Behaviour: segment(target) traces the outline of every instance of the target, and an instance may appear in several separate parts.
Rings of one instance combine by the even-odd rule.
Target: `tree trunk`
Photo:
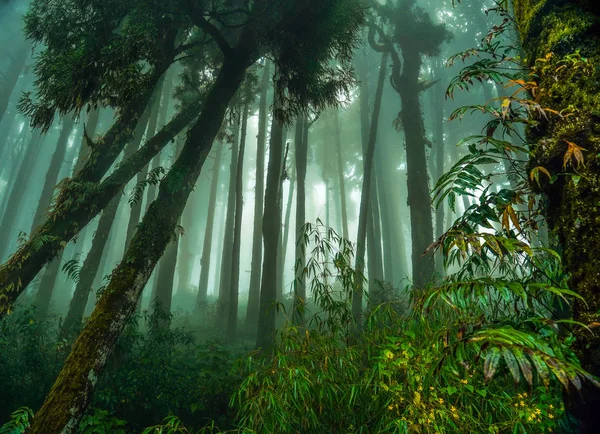
[[[340,198],[341,203],[340,207],[342,223],[342,234],[344,238],[349,239],[347,208],[347,202],[345,184],[344,166],[343,161],[341,139],[341,130],[338,111],[335,111],[335,136],[337,160],[338,178],[338,182]]]
[[[229,298],[229,306],[227,318],[227,335],[229,339],[234,339],[237,333],[238,317],[239,295],[239,280],[240,256],[243,204],[243,164],[245,149],[247,129],[247,125],[249,110],[247,101],[241,114],[242,121],[240,142],[236,170],[235,215],[233,240],[232,247],[230,295]]]
[[[10,246],[11,236],[15,227],[15,223],[20,213],[23,198],[37,159],[43,140],[40,130],[35,129],[27,146],[21,167],[16,176],[14,187],[10,193],[0,226],[0,260],[4,260],[6,254]]]
[[[41,224],[52,201],[54,194],[55,187],[58,181],[60,169],[65,159],[66,151],[68,143],[68,139],[73,127],[74,122],[71,115],[68,115],[63,118],[63,123],[55,150],[50,161],[50,164],[46,174],[43,188],[41,194],[32,225],[31,234]]]
[[[370,212],[369,198],[371,190],[373,160],[377,138],[377,133],[383,93],[383,88],[387,67],[387,60],[389,55],[386,51],[382,55],[378,78],[372,117],[370,123],[370,128],[366,150],[364,151],[363,166],[363,182],[361,194],[357,239],[356,262],[355,269],[358,275],[352,301],[352,312],[355,319],[359,324],[361,320],[363,300],[363,282],[362,277],[365,267],[365,254],[367,230],[367,225]]]
[[[279,247],[279,238],[281,230],[281,211],[279,202],[281,183],[281,165],[284,147],[283,138],[283,125],[278,119],[274,118],[272,123],[269,150],[269,157],[265,197],[265,205],[262,223],[262,231],[264,243],[264,255],[261,280],[258,328],[256,347],[265,350],[269,350],[273,343],[276,323],[277,281],[277,259]]]
[[[210,194],[207,209],[207,222],[204,237],[202,254],[200,264],[201,268],[198,287],[198,293],[196,303],[196,309],[202,314],[204,314],[207,302],[208,281],[210,269],[212,247],[217,195],[219,183],[219,177],[221,166],[222,145],[218,142],[213,167],[213,178],[211,184]]]
[[[72,130],[74,125],[74,121],[72,115],[68,115],[63,118],[63,123],[54,153],[53,153],[45,179],[44,184],[38,206],[33,221],[31,232],[32,234],[36,227],[44,220],[47,211],[52,201],[54,194],[55,186],[58,182],[60,170],[64,162],[68,143],[68,139]],[[44,269],[34,303],[37,315],[42,318],[46,316],[48,311],[54,287],[60,268],[60,258],[56,258]]]
[[[74,338],[80,329],[85,310],[101,261],[117,211],[120,200],[120,196],[116,195],[102,212],[92,243],[91,247],[79,272],[79,276],[69,308],[62,325],[61,333],[64,338]]]
[[[163,84],[163,79],[161,79],[158,84],[150,101],[148,106],[142,115],[135,130],[133,140],[137,148],[141,142],[145,131],[146,141],[155,134]],[[125,241],[125,249],[127,249],[136,229],[140,219],[142,209],[143,193],[131,206]],[[141,183],[145,181],[148,175],[148,164],[137,174],[137,184]]]
[[[306,260],[306,246],[304,242],[301,242],[302,229],[306,219],[306,183],[307,157],[308,145],[305,139],[305,132],[308,128],[306,116],[301,114],[296,121],[295,144],[295,156],[297,185],[295,227],[296,240],[295,261],[294,297],[293,318],[293,323],[300,326],[304,325],[305,317],[305,306],[307,297],[306,290],[306,275],[304,271]]]
[[[122,261],[115,271],[112,278],[83,331],[73,346],[72,350],[47,398],[33,420],[30,434],[71,434],[75,432],[90,401],[99,376],[104,369],[119,336],[136,307],[137,301],[154,267],[172,238],[175,228],[223,120],[228,105],[243,80],[246,70],[251,63],[247,51],[237,50],[236,55],[225,58],[215,83],[207,93],[203,110],[194,126],[190,130],[186,143],[177,161],[161,183],[158,196],[147,212]],[[246,38],[245,44],[252,44],[252,38]]]
[[[231,289],[231,278],[234,229],[236,198],[236,189],[237,167],[238,153],[240,134],[240,117],[238,113],[234,122],[234,131],[231,152],[229,186],[227,205],[227,210],[225,224],[225,231],[223,241],[223,247],[221,255],[221,262],[218,307],[218,316],[219,320],[223,326],[227,327],[227,316],[230,299]]]
[[[410,210],[411,221],[412,259],[412,273],[413,283],[416,288],[422,288],[433,278],[434,268],[433,255],[422,256],[433,241],[433,230],[432,213],[426,156],[425,131],[420,100],[421,87],[419,78],[422,62],[420,54],[407,44],[403,44],[401,48],[404,61],[402,75],[396,82],[402,102],[402,109],[400,116],[406,139],[408,203]]]
[[[45,264],[58,255],[70,239],[76,235],[105,207],[116,194],[120,193],[128,182],[190,122],[194,119],[201,104],[198,102],[185,108],[129,159],[121,163],[100,185],[90,188],[90,184],[82,174],[91,163],[86,163],[82,171],[71,180],[65,182],[56,202],[52,215],[11,258],[11,259],[0,267],[0,317],[4,316],[17,298]],[[112,137],[119,141],[129,139],[131,134],[114,132],[104,135],[105,138]],[[111,129],[116,128],[123,123],[118,121]],[[72,197],[77,197],[79,201],[74,201]]]
[[[600,201],[600,94],[597,83],[600,78],[600,36],[597,30],[600,19],[600,10],[595,2],[582,0],[569,2],[554,0],[539,1],[525,0],[513,0],[517,24],[529,67],[534,66],[536,59],[543,58],[550,53],[555,53],[538,73],[537,83],[544,90],[540,95],[539,105],[561,112],[567,110],[574,115],[562,117],[550,115],[550,121],[542,120],[537,127],[531,127],[528,132],[528,142],[532,153],[527,171],[541,165],[553,175],[562,172],[576,173],[578,182],[571,176],[559,176],[555,183],[542,182],[541,188],[532,183],[534,189],[538,188],[547,196],[548,202],[544,210],[550,228],[558,237],[563,249],[563,265],[570,277],[569,286],[585,299],[585,303],[575,300],[573,307],[574,320],[587,324],[600,322],[600,276],[598,272],[598,259],[600,255],[600,220],[597,206]],[[574,347],[584,368],[600,377],[600,336],[579,328]],[[600,391],[589,385],[584,392],[583,399],[572,411],[584,424],[581,433],[596,433],[600,422]],[[568,151],[568,141],[582,148],[584,164],[576,164],[573,158],[565,163],[565,156]],[[563,67],[580,56],[588,62],[589,72],[582,72],[579,67]]]
[[[1,122],[7,110],[11,96],[19,78],[25,64],[28,54],[30,54],[30,44],[27,42],[22,42],[14,51],[11,63],[3,77],[3,82],[0,88],[0,122]],[[0,145],[0,154],[3,148]]]
[[[251,267],[248,301],[246,316],[246,325],[249,329],[253,329],[258,325],[260,290],[261,271],[262,263],[262,224],[264,192],[264,178],[265,156],[266,134],[268,115],[267,108],[267,96],[269,85],[269,77],[270,63],[266,59],[263,69],[259,107],[259,113],[257,145],[256,170],[254,212],[254,219]]]

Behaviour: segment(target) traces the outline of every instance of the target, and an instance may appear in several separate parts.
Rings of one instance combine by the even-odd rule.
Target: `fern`
[[[33,417],[33,411],[29,408],[25,407],[21,407],[12,413],[10,421],[3,425],[0,429],[0,434],[22,434],[26,432],[30,425],[31,421]]]
[[[79,262],[79,254],[77,257],[66,262],[62,267],[62,271],[66,274],[68,278],[72,280],[73,282],[78,283],[80,278],[80,274],[82,266]]]
[[[158,166],[150,171],[145,179],[137,183],[130,195],[128,202],[131,207],[142,200],[144,191],[146,187],[150,185],[155,186],[159,184],[165,174],[165,170],[162,166]]]

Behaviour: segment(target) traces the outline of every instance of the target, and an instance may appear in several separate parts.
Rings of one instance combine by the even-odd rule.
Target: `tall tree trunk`
[[[14,225],[20,213],[21,202],[27,186],[41,147],[43,140],[40,130],[35,129],[29,142],[25,156],[22,164],[22,168],[18,173],[15,182],[15,186],[11,192],[7,203],[6,212],[4,213],[0,227],[0,258],[4,258],[8,250],[12,232],[14,229]]]
[[[83,331],[73,346],[72,350],[47,398],[33,420],[30,434],[72,434],[76,430],[93,394],[98,377],[103,371],[119,336],[136,307],[137,301],[154,267],[172,238],[175,228],[223,120],[228,105],[242,82],[246,70],[251,63],[247,50],[237,50],[234,56],[225,58],[215,83],[207,93],[203,110],[194,126],[190,130],[186,143],[177,161],[161,183],[158,196],[147,212],[122,261],[115,271],[112,278]],[[252,45],[252,38],[244,38],[243,43]]]
[[[31,233],[41,224],[51,203],[54,193],[55,187],[58,181],[60,170],[65,159],[66,151],[68,143],[68,139],[73,127],[74,122],[71,115],[68,115],[63,118],[63,124],[57,141],[55,150],[51,158],[49,167],[46,174],[44,184],[36,211],[34,217],[32,225]]]
[[[222,145],[219,142],[216,146],[216,150],[213,167],[213,176],[211,184],[210,194],[207,209],[207,222],[204,237],[202,254],[200,264],[200,273],[197,298],[196,303],[196,308],[202,315],[206,307],[207,301],[208,281],[210,269],[213,236],[216,206],[216,201],[219,183],[219,177],[221,166]]]
[[[308,143],[305,139],[305,132],[308,128],[306,116],[301,114],[297,119],[296,123],[295,142],[295,154],[297,189],[296,202],[295,225],[296,242],[295,259],[294,300],[293,313],[293,322],[297,325],[303,325],[305,320],[305,305],[307,297],[306,290],[306,275],[304,271],[306,259],[305,254],[306,247],[304,242],[300,242],[302,233],[302,229],[306,219],[306,180]]]
[[[179,230],[174,230],[171,241],[167,246],[162,258],[160,260],[157,273],[156,272],[155,293],[151,300],[155,304],[154,307],[161,310],[163,315],[170,316],[171,312],[172,301],[174,290],[175,271],[176,271],[180,235]],[[173,168],[177,158],[181,152],[184,142],[184,135],[181,133],[177,140],[177,144],[173,158]],[[164,321],[162,325],[168,326],[171,321]],[[181,217],[177,225],[180,226]]]
[[[279,266],[279,284],[282,291],[285,286],[285,272],[286,262],[289,240],[289,236],[291,232],[290,224],[293,201],[295,186],[295,165],[292,165],[291,170],[291,174],[289,174],[289,179],[290,183],[286,205],[286,209],[283,224],[282,251],[279,257],[281,258]],[[279,294],[282,296],[281,300],[284,300],[283,294]]]
[[[281,185],[281,171],[284,146],[283,139],[283,125],[278,119],[274,118],[272,123],[269,150],[269,159],[268,163],[264,213],[262,223],[262,231],[264,243],[264,256],[262,268],[258,330],[256,347],[267,351],[272,347],[276,325],[277,279],[277,259],[280,242],[279,238],[281,230],[281,212],[279,200]]]
[[[583,0],[570,2],[546,0],[540,8],[540,1],[524,0],[513,0],[516,20],[529,68],[535,65],[536,59],[543,58],[550,53],[555,53],[538,73],[537,83],[545,91],[540,94],[540,105],[559,112],[567,110],[574,116],[559,117],[550,115],[550,121],[543,121],[528,130],[528,141],[531,153],[528,171],[538,166],[544,167],[553,175],[565,171],[578,174],[579,183],[569,176],[561,176],[552,184],[545,181],[539,187],[532,182],[532,188],[541,190],[547,197],[548,202],[544,210],[550,228],[558,237],[563,249],[563,266],[570,276],[569,286],[584,298],[585,302],[574,300],[573,319],[587,325],[600,320],[600,277],[598,273],[598,259],[600,255],[600,220],[597,213],[600,200],[600,94],[598,86],[600,78],[600,35],[597,30],[600,19],[600,11],[596,2]],[[583,422],[582,433],[595,433],[600,425],[600,390],[591,386],[586,386],[581,400],[572,411]],[[584,368],[600,377],[600,336],[596,333],[590,334],[581,326],[576,333],[575,349]],[[565,164],[565,156],[568,151],[568,141],[582,148],[584,163],[577,165],[573,158]],[[589,72],[583,74],[579,68],[565,68],[560,65],[569,64],[580,56],[588,62]]]
[[[240,115],[238,114],[234,122],[234,131],[231,151],[229,186],[226,217],[221,262],[219,292],[218,307],[219,319],[224,327],[227,325],[227,320],[228,306],[230,301],[231,287],[231,278],[232,262],[235,212],[236,198],[236,189],[237,167],[238,154],[240,134]]]
[[[236,174],[235,213],[234,230],[232,246],[231,273],[231,277],[229,301],[229,306],[227,318],[227,335],[229,339],[233,339],[237,333],[238,317],[239,295],[239,280],[240,256],[243,204],[243,164],[245,149],[249,108],[247,101],[242,112],[241,136],[237,161]]]
[[[435,182],[437,183],[441,176],[445,173],[444,164],[445,157],[444,126],[445,119],[444,114],[444,92],[441,84],[437,84],[431,91],[431,96],[433,115],[433,141],[435,149]],[[440,237],[444,231],[444,211],[445,203],[441,202],[435,211],[435,234],[436,238]],[[442,254],[438,254],[435,260],[435,267],[436,273],[442,276],[444,271]],[[439,79],[443,77],[442,69],[437,61],[434,70],[434,78]]]
[[[93,238],[91,247],[79,272],[79,276],[69,308],[62,325],[62,336],[69,339],[75,337],[80,328],[90,293],[100,266],[102,256],[109,237],[110,232],[114,222],[120,200],[120,196],[115,196],[108,205],[102,212],[97,229]]]
[[[406,140],[408,202],[410,210],[411,224],[413,282],[416,288],[423,288],[432,278],[434,271],[434,261],[432,255],[423,256],[423,254],[433,241],[433,226],[428,173],[427,168],[425,131],[420,100],[421,85],[419,79],[422,62],[421,56],[409,43],[401,45],[404,62],[402,75],[396,82],[402,102],[402,109],[400,116]]]
[[[33,233],[36,227],[44,220],[47,210],[51,204],[54,193],[55,186],[58,182],[60,170],[64,162],[68,144],[68,140],[74,125],[74,121],[72,115],[68,115],[63,118],[63,123],[54,153],[53,153],[45,179],[40,199],[33,221],[31,233]],[[45,317],[48,311],[54,287],[60,268],[60,258],[56,258],[44,269],[34,303],[36,307],[36,314],[41,317]]]
[[[260,290],[262,259],[262,225],[264,190],[264,178],[265,156],[266,134],[268,115],[267,108],[267,96],[269,85],[269,76],[270,64],[267,59],[263,67],[263,72],[261,84],[261,91],[259,103],[259,113],[257,143],[256,170],[253,230],[251,269],[249,288],[248,302],[246,314],[246,326],[252,330],[258,325]]]
[[[21,42],[14,51],[10,65],[4,75],[2,85],[0,88],[0,122],[1,122],[7,110],[11,96],[19,78],[25,64],[28,54],[30,54],[30,44],[27,42]],[[2,146],[0,146],[0,154],[2,151]]]
[[[343,161],[341,139],[341,128],[339,120],[339,114],[337,110],[335,113],[335,138],[337,159],[338,179],[338,183],[340,198],[340,206],[342,225],[342,234],[344,238],[349,239],[347,208],[347,203],[345,183],[344,166]]]
[[[144,135],[145,130],[146,140],[155,135],[163,84],[164,80],[162,78],[158,84],[148,106],[139,121],[134,134],[133,142],[139,146]],[[125,248],[126,250],[134,234],[140,219],[142,209],[143,193],[131,206],[125,241]],[[137,174],[137,184],[141,183],[145,181],[148,175],[148,164]]]
[[[383,87],[387,68],[388,52],[382,54],[378,79],[372,116],[370,124],[370,128],[366,150],[364,151],[363,166],[363,181],[360,204],[359,219],[357,238],[356,263],[355,268],[358,276],[352,300],[352,312],[354,317],[357,322],[361,322],[363,298],[363,282],[361,277],[364,273],[365,265],[365,254],[368,218],[370,214],[369,199],[371,188],[373,161],[375,149],[375,145],[377,141],[377,133],[383,93]]]

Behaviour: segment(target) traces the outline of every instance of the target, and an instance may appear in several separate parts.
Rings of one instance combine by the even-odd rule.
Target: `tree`
[[[532,186],[545,194],[547,201],[544,210],[550,230],[557,235],[563,250],[563,264],[570,277],[569,285],[587,301],[576,301],[573,307],[573,319],[584,324],[598,324],[600,308],[600,280],[596,264],[600,253],[600,223],[597,206],[600,201],[600,116],[600,95],[597,85],[600,75],[600,35],[598,31],[600,12],[597,2],[583,0],[570,2],[547,0],[542,2],[529,0],[513,0],[516,21],[528,65],[535,73],[537,104],[564,115],[543,119],[528,130],[531,156],[528,167],[529,172],[542,167],[552,175],[555,182],[543,179],[538,184],[532,181]],[[576,348],[583,367],[596,375],[600,375],[600,337],[590,334],[582,329],[577,336]],[[584,394],[584,403],[574,410],[584,422],[583,432],[595,432],[600,421],[598,410],[600,394],[596,388]]]
[[[268,118],[267,105],[267,97],[269,85],[270,62],[266,59],[263,65],[263,70],[259,103],[259,117],[257,141],[256,171],[255,180],[254,220],[252,250],[251,269],[248,302],[246,316],[246,325],[250,327],[255,327],[258,325],[261,271],[262,267],[262,221],[264,202],[264,177],[265,155],[267,122]]]
[[[376,6],[377,13],[391,26],[391,32],[388,36],[382,28],[372,23],[369,32],[369,43],[376,51],[389,52],[393,62],[390,79],[393,88],[399,95],[402,102],[402,108],[395,123],[402,128],[406,139],[408,200],[411,218],[413,283],[417,288],[421,288],[432,278],[434,271],[433,257],[422,255],[433,241],[433,226],[431,205],[429,199],[429,183],[427,167],[425,129],[421,109],[420,94],[432,85],[419,79],[423,56],[439,55],[440,45],[451,39],[451,34],[447,31],[444,24],[434,24],[429,15],[412,0],[404,0],[393,6]],[[401,49],[401,58],[395,47],[396,43]],[[375,40],[376,33],[381,40]]]
[[[267,46],[278,63],[279,93],[287,96],[284,106],[276,115],[282,119],[293,117],[309,102],[324,105],[335,103],[341,87],[331,84],[339,82],[339,73],[328,66],[328,62],[335,54],[347,60],[355,44],[357,30],[364,15],[360,3],[352,0],[293,2],[275,7],[270,2],[256,1],[247,12],[247,25],[241,25],[241,34],[236,44],[230,44],[209,20],[216,18],[213,11],[206,17],[191,4],[191,15],[195,23],[209,34],[222,52],[222,62],[213,83],[205,96],[202,113],[189,131],[185,144],[177,160],[161,182],[157,199],[152,203],[121,262],[116,269],[86,326],[73,346],[72,350],[46,400],[34,419],[31,434],[69,434],[75,431],[90,401],[98,377],[102,372],[120,334],[137,305],[137,301],[156,264],[171,240],[186,203],[220,128],[229,105],[244,79],[247,70],[263,53]],[[314,87],[306,87],[306,83],[313,83]],[[298,59],[297,54],[308,54]],[[297,44],[297,38],[305,43]],[[265,39],[265,29],[269,30]]]

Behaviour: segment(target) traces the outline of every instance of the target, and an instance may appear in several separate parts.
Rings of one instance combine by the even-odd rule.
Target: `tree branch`
[[[233,49],[218,28],[204,17],[202,12],[192,0],[187,0],[186,3],[189,16],[193,23],[206,33],[212,37],[226,58],[233,55]]]

